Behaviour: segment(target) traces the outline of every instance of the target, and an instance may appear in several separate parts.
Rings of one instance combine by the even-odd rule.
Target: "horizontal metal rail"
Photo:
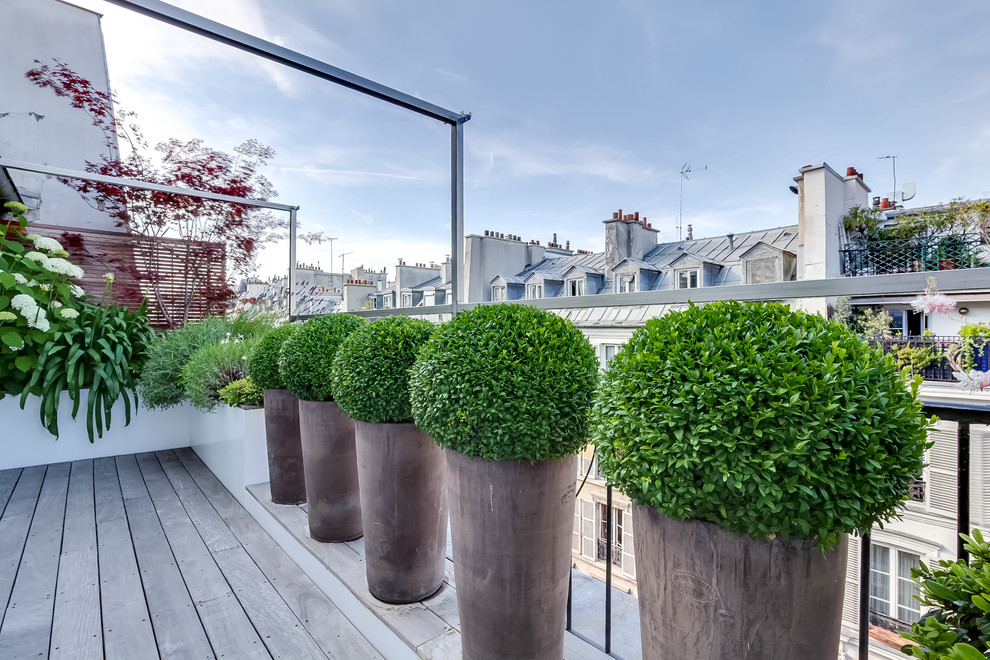
[[[88,172],[14,160],[0,158],[0,168],[4,168],[48,175],[63,178],[97,182],[106,184],[198,198],[282,211],[296,211],[301,207],[291,205],[194,190],[195,189],[157,184],[131,179],[101,175]]]
[[[105,0],[112,4],[125,8],[185,30],[348,88],[451,125],[462,123],[470,118],[469,114],[449,110],[297,52],[157,0]]]

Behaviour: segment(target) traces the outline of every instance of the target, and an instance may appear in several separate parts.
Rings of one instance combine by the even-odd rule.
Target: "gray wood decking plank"
[[[62,537],[70,466],[67,462],[48,466],[7,609],[0,632],[0,657],[11,658],[46,657],[49,651],[59,558],[61,553]]]
[[[214,558],[265,644],[274,657],[327,659],[309,633],[244,549],[196,483],[172,451],[157,452],[159,460],[182,503],[201,535],[208,534],[222,549],[213,551]]]
[[[190,475],[257,565],[324,651],[331,657],[342,660],[379,657],[376,650],[330,600],[220,482],[191,449],[179,449],[174,452]]]
[[[213,658],[214,654],[196,609],[183,580],[135,459],[133,455],[117,457],[117,468],[125,498],[125,508],[159,652],[162,660],[181,659],[188,660]],[[130,484],[126,489],[124,483]]]
[[[114,458],[101,458],[94,461],[94,480],[104,645],[107,660],[130,660],[159,657],[127,521]]]
[[[328,656],[319,647],[306,628],[295,615],[244,549],[240,546],[218,552],[215,557],[225,576],[234,589],[235,595],[241,603],[269,651],[274,658],[326,660]]]
[[[401,605],[385,604],[372,597],[366,586],[366,575],[363,558],[344,544],[321,543],[309,537],[307,515],[299,506],[272,504],[267,483],[247,488],[262,505],[267,510],[305,547],[325,565],[336,577],[348,587],[356,598],[367,608],[372,611],[410,647],[417,648],[451,629],[441,618],[420,603]]]
[[[240,545],[235,536],[211,505],[206,497],[187,472],[173,451],[158,451],[156,455],[174,490],[182,502],[189,516],[209,550],[214,554]]]
[[[46,466],[37,466],[24,469],[10,497],[0,521],[0,603],[4,605],[4,610],[0,615],[0,624],[4,618],[20,563],[46,470]]]
[[[186,585],[193,600],[214,651],[218,657],[241,658],[265,658],[270,657],[243,609],[233,594],[220,569],[197,531],[154,454],[147,453],[137,455],[137,460],[153,503]]]
[[[59,561],[50,654],[50,660],[75,660],[79,658],[101,658],[103,653],[102,623],[100,613],[100,593],[92,459],[72,463],[68,487],[61,557]]]
[[[15,468],[0,471],[0,516],[4,512],[5,508],[21,474],[22,468]]]

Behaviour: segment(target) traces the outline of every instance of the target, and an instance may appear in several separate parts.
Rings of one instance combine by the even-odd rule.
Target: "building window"
[[[388,309],[392,307],[392,294],[390,293],[383,296],[382,299],[383,305],[383,309]]]
[[[747,276],[747,284],[756,284],[774,282],[778,281],[777,274],[777,258],[772,257],[751,259],[746,262]]]
[[[914,598],[915,594],[920,595],[920,591],[911,578],[911,568],[918,568],[921,560],[919,555],[874,543],[871,547],[870,566],[870,611],[883,617],[905,623],[919,620],[921,615],[921,603]]]
[[[622,546],[623,510],[613,507],[612,512],[612,564],[621,566],[622,560]],[[607,505],[602,503],[597,503],[597,551],[596,558],[600,561],[606,561],[607,541],[606,533],[608,529],[607,518]]]
[[[373,297],[369,299],[370,301],[370,308],[373,309],[377,309],[377,298]]]
[[[603,369],[607,369],[611,361],[619,351],[621,349],[621,345],[613,344],[601,344],[600,354],[601,368]]]
[[[676,271],[676,288],[680,289],[699,288],[699,272],[696,268],[691,270],[682,270]]]
[[[630,293],[636,291],[635,282],[636,278],[635,275],[616,275],[616,290],[620,293]]]
[[[532,299],[537,299],[543,297],[543,288],[542,284],[528,284],[526,288],[526,294],[527,298]]]
[[[492,286],[492,301],[506,301],[506,286]]]
[[[401,296],[401,307],[412,307],[412,293],[402,293]]]
[[[584,279],[567,280],[567,291],[569,296],[581,296],[585,295],[585,283]]]

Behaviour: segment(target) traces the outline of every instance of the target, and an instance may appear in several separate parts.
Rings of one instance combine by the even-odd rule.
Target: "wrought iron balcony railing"
[[[948,361],[948,355],[950,348],[964,343],[964,338],[957,336],[909,336],[890,338],[876,338],[869,341],[883,349],[884,353],[891,353],[902,367],[909,367],[914,374],[921,375],[924,380],[949,382],[954,381],[953,371]],[[990,367],[990,342],[979,339],[970,341],[970,349],[963,357],[965,367],[986,370]]]
[[[612,542],[611,564],[622,567],[622,543]],[[607,561],[607,555],[608,541],[600,537],[597,541],[597,551],[596,556],[598,561]]]
[[[843,274],[847,276],[859,276],[960,269],[981,267],[987,265],[981,237],[966,235],[954,235],[943,237],[917,237],[906,239],[877,239],[849,243],[840,252]]]

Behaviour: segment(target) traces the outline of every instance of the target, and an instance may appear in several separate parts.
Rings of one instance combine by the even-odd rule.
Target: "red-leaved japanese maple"
[[[185,297],[177,303],[162,292],[159,261],[168,258],[160,242],[149,240],[145,260],[134,275],[148,284],[156,304],[171,327],[186,323],[193,299],[207,299],[217,311],[234,295],[228,280],[216,277],[217,269],[209,267],[224,253],[232,271],[247,274],[253,270],[259,246],[284,237],[287,220],[266,210],[248,206],[97,182],[66,179],[62,182],[76,190],[92,206],[107,211],[119,226],[149,238],[174,237],[188,242],[180,254],[183,261]],[[150,147],[137,124],[135,113],[120,108],[115,95],[98,89],[59,60],[46,65],[36,60],[36,66],[25,74],[36,85],[66,99],[72,107],[84,111],[104,134],[106,151],[98,160],[85,162],[87,172],[256,200],[266,201],[278,196],[270,181],[258,170],[276,155],[273,149],[252,138],[228,153],[207,146],[201,139],[182,140],[173,138]]]

